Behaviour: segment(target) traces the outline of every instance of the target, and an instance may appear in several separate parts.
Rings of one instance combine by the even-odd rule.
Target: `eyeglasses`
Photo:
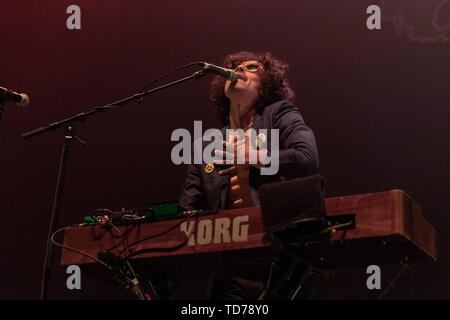
[[[251,64],[244,65],[240,65],[235,68],[234,71],[239,72],[246,71],[254,73],[258,72],[262,67],[261,65],[254,63],[249,63]]]

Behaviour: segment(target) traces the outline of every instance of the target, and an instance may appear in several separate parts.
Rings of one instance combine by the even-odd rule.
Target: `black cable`
[[[178,223],[170,228],[159,233],[136,241],[132,244],[128,245],[124,236],[128,234],[132,230],[137,226],[134,225],[123,233],[121,231],[117,226],[113,225],[112,221],[108,221],[104,224],[99,223],[99,224],[93,226],[94,235],[95,239],[99,240],[102,246],[105,251],[111,251],[116,248],[121,244],[119,243],[108,249],[104,246],[101,240],[105,233],[101,235],[97,235],[95,232],[95,227],[100,226],[103,228],[110,226],[119,231],[119,236],[116,236],[112,233],[113,236],[118,237],[122,237],[123,239],[122,243],[123,247],[122,251],[120,251],[119,256],[127,256],[125,251],[133,246],[142,242],[165,234],[169,232],[198,213],[207,213],[207,211],[193,210],[191,214],[186,217]],[[173,249],[169,248],[166,250],[163,248],[149,248],[149,250],[159,251],[170,251],[178,249],[181,245],[181,244],[173,247]],[[111,210],[107,209],[96,209],[92,211],[91,210],[90,215],[96,212],[106,212],[110,213],[110,215],[114,214]],[[136,210],[142,210],[140,209],[133,209]]]
[[[352,221],[344,223],[339,223],[332,225],[329,226],[323,229],[316,234],[319,235],[325,234],[331,232],[333,232],[333,230],[338,231],[339,231],[339,229],[347,227],[352,225]]]
[[[159,233],[145,237],[145,238],[137,240],[126,247],[122,249],[122,251],[118,254],[121,255],[128,249],[140,243],[148,240],[154,238],[158,237],[167,233],[171,231],[176,228],[184,222],[199,214],[200,213],[204,213],[206,212],[199,210],[195,210],[197,211],[194,211],[189,215],[173,226]]]
[[[164,74],[148,83],[141,88],[138,92],[142,92],[146,89],[151,85],[160,80],[174,73],[179,70],[195,65],[201,66],[205,63],[198,61],[196,62],[192,62],[176,68]]]
[[[137,224],[133,224],[131,225],[127,225],[127,230],[121,234],[123,235],[121,236],[125,237],[134,229],[139,225]],[[116,248],[121,245],[121,243],[117,243],[117,244],[107,249],[105,247],[105,250],[110,251],[114,250]],[[128,244],[125,245],[128,246]]]
[[[95,209],[89,212],[89,216],[93,217],[96,223],[97,224],[93,225],[93,230],[92,228],[93,233],[92,235],[94,239],[98,241],[101,247],[105,250],[107,250],[106,249],[101,240],[106,232],[104,232],[101,234],[97,234],[95,226],[100,225],[102,225],[105,211],[107,214],[107,216],[112,216],[113,212],[111,210],[104,208],[98,208],[100,209]],[[99,213],[103,214],[101,216],[97,216],[94,214]]]
[[[102,239],[106,233],[106,231],[102,224],[97,224],[92,226],[92,238],[99,243],[99,245],[102,249],[106,251],[107,250],[103,243]]]
[[[410,266],[407,262],[408,258],[406,257],[400,262],[402,265],[402,266],[398,272],[392,279],[386,288],[377,298],[377,300],[381,300],[395,284],[395,283],[397,280],[405,270],[410,268]]]
[[[146,248],[139,250],[136,251],[125,256],[126,259],[132,258],[132,257],[146,253],[159,252],[168,252],[177,250],[181,248],[187,243],[189,239],[187,235],[184,240],[183,240],[178,244],[174,246],[170,247],[160,247]]]
[[[128,244],[125,236],[134,228],[127,229],[123,234],[119,228],[113,224],[114,215],[118,213],[113,211],[105,208],[103,208],[92,210],[89,214],[89,216],[93,216],[97,223],[97,224],[93,226],[93,237],[98,240],[102,248],[106,251],[111,251],[115,248],[121,244],[121,242],[107,249],[103,244],[102,239],[106,232],[106,231],[101,234],[97,234],[95,228],[97,226],[101,226],[103,229],[112,227],[114,229],[118,231],[118,236],[111,231],[110,234],[115,238],[122,238],[122,247],[126,247]],[[106,220],[102,220],[103,217],[95,217],[94,214],[97,213],[105,213],[106,212],[108,217]],[[131,209],[126,212],[133,212],[137,210],[142,210],[140,209]]]
[[[53,245],[78,253],[84,256],[88,257],[98,263],[99,263],[111,271],[113,269],[112,267],[96,257],[93,256],[85,252],[80,250],[63,244],[56,241],[54,238],[56,235],[63,231],[78,226],[76,225],[72,226],[68,226],[61,228],[54,232],[52,236],[51,237],[51,241]]]
[[[71,226],[67,226],[59,229],[51,236],[51,243],[57,246],[77,253],[87,257],[107,268],[111,272],[115,271],[113,267],[101,260],[83,251],[63,244],[56,241],[54,237],[61,232],[70,228],[80,226],[78,225]],[[173,226],[166,230],[157,234],[146,237],[124,247],[118,256],[122,256],[126,251],[128,249],[137,244],[142,242],[162,235],[172,230],[180,225],[184,222],[199,214],[204,212],[199,210],[198,211],[194,211],[185,218]],[[185,245],[188,241],[189,237],[188,236],[179,244],[169,248],[149,248],[140,250],[128,256],[124,257],[126,263],[129,265],[128,258],[140,254],[148,252],[166,251],[176,250],[181,247]],[[125,282],[131,285],[132,292],[140,299],[144,301],[145,297],[138,285],[131,279],[125,276],[124,277]],[[116,226],[112,225],[113,228],[118,229],[121,234],[121,231]],[[193,232],[195,233],[196,225]]]
[[[119,234],[119,237],[123,238],[122,239],[122,244],[124,248],[127,248],[128,246],[127,236],[126,238],[123,233],[122,233],[120,229],[111,222],[109,224],[116,230],[117,230]],[[113,249],[108,249],[108,251],[110,251]],[[115,235],[111,232],[113,235],[113,236]],[[126,250],[125,253],[126,255]]]
[[[276,267],[276,264],[272,261],[270,269],[270,271],[266,285],[263,291],[257,300],[265,300],[267,297],[269,289],[272,284],[272,280],[274,268]]]
[[[202,62],[198,61],[196,62],[192,62],[176,68],[172,70],[153,80],[145,85],[140,89],[136,95],[140,95],[144,93],[146,91],[142,91],[144,90],[154,83],[174,73],[179,70],[195,65],[200,65],[198,66],[205,64]],[[82,112],[81,114],[87,113],[95,110],[99,110],[112,109],[120,107],[122,105],[106,105],[104,106],[98,106],[90,108]],[[137,102],[141,102],[143,98],[141,95],[137,101]],[[163,87],[167,85],[164,85],[160,87]]]
[[[108,269],[108,271],[113,272],[114,268],[108,264],[101,260],[83,251],[63,244],[56,241],[54,238],[56,235],[63,231],[74,227],[78,227],[78,225],[69,226],[63,227],[54,232],[50,239],[53,245],[72,251],[80,254],[84,256],[88,257]],[[145,300],[144,296],[137,284],[131,279],[124,275],[123,277],[125,282],[129,284],[133,293],[141,300]]]

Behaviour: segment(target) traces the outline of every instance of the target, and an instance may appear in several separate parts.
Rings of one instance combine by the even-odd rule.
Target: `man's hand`
[[[236,172],[237,166],[235,165],[252,166],[258,168],[262,167],[264,165],[261,160],[267,158],[267,150],[265,149],[259,150],[252,146],[254,145],[250,142],[250,138],[246,135],[241,139],[235,139],[231,141],[233,142],[224,141],[223,144],[225,151],[220,149],[215,149],[215,153],[216,157],[222,160],[215,160],[213,164],[220,165],[231,165],[231,167],[218,171],[219,175],[232,174],[230,173]]]

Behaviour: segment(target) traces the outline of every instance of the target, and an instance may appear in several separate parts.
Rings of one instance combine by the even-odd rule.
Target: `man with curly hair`
[[[278,172],[273,175],[261,175],[264,154],[248,140],[248,136],[233,136],[223,144],[232,148],[245,144],[246,161],[251,153],[256,153],[257,163],[235,163],[228,167],[219,167],[215,171],[206,170],[207,163],[189,165],[188,174],[180,199],[180,205],[187,209],[220,210],[259,206],[258,190],[263,184],[317,174],[319,169],[318,153],[313,132],[306,124],[297,107],[293,104],[294,93],[289,84],[286,73],[288,68],[287,64],[273,57],[271,53],[256,53],[244,51],[228,55],[223,63],[224,67],[235,70],[238,75],[237,81],[230,81],[218,76],[212,81],[210,98],[212,106],[216,110],[223,129],[241,129],[245,131],[252,129],[279,129],[279,147]],[[251,266],[247,274],[229,279],[215,279],[212,298],[231,299],[257,299],[264,289],[269,270],[266,265],[259,267]],[[216,150],[216,155],[222,158],[236,160],[236,154],[232,155],[223,150]],[[270,154],[271,150],[264,150],[265,152]]]

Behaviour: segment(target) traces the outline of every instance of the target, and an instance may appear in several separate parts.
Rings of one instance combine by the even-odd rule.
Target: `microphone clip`
[[[199,71],[198,71],[193,74],[194,78],[197,80],[205,76],[206,74],[204,70],[203,69]]]

